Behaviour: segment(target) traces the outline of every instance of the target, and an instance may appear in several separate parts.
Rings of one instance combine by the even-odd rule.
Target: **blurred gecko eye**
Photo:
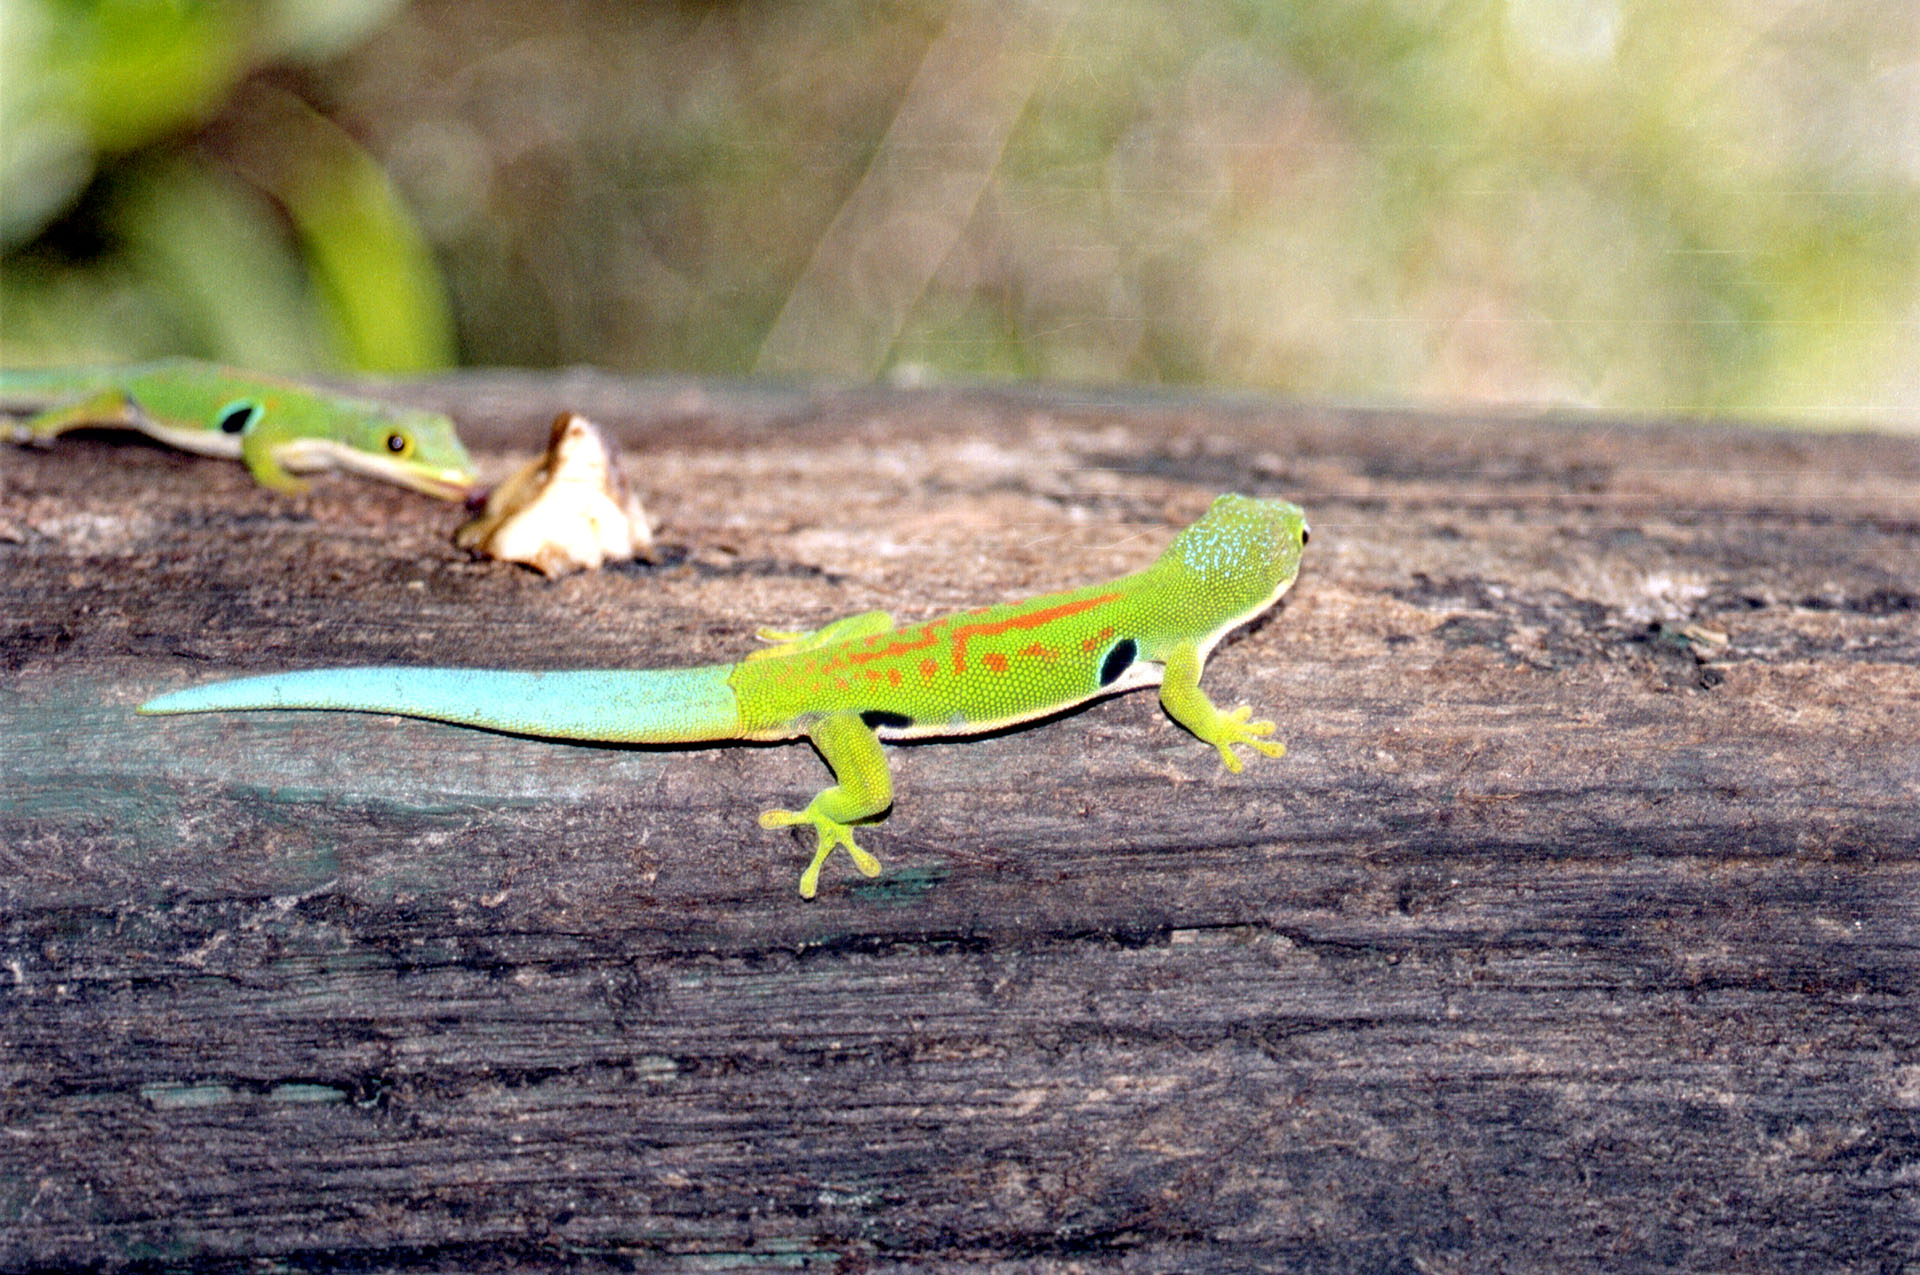
[[[414,446],[412,438],[404,432],[395,431],[388,434],[385,439],[385,446],[390,453],[400,457],[405,457],[411,454]]]
[[[224,434],[241,434],[256,421],[261,413],[261,405],[257,402],[242,399],[231,403],[220,409],[216,417],[217,428]]]
[[[1303,524],[1301,536],[1301,542],[1303,546],[1309,542],[1310,538],[1310,529]]]

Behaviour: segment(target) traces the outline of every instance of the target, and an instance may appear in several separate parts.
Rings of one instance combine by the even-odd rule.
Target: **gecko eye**
[[[411,454],[414,446],[412,438],[403,432],[395,431],[387,434],[385,438],[385,446],[388,451],[396,456],[405,457]]]
[[[1303,546],[1309,542],[1310,538],[1310,529],[1303,524],[1301,535],[1301,542]]]
[[[260,403],[243,399],[231,403],[220,409],[216,416],[216,426],[224,434],[241,434],[258,419],[262,409]]]

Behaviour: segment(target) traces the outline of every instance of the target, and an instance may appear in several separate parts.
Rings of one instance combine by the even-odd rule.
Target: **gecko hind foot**
[[[855,843],[850,826],[813,810],[797,811],[774,809],[761,814],[759,821],[763,828],[774,829],[805,824],[815,825],[818,835],[816,850],[799,883],[799,893],[804,900],[815,897],[822,867],[836,846],[844,847],[860,872],[869,879],[879,876],[882,870],[878,860]]]

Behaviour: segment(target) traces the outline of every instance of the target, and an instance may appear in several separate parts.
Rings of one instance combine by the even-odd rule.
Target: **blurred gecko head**
[[[1180,533],[1160,559],[1159,569],[1188,576],[1187,592],[1207,614],[1197,617],[1206,626],[1231,618],[1250,616],[1277,600],[1295,580],[1309,532],[1302,510],[1291,503],[1227,494],[1217,497],[1205,515]]]
[[[463,499],[477,481],[472,463],[458,437],[452,420],[444,414],[382,404],[343,402],[333,406],[340,416],[338,431],[346,450],[330,458],[333,465],[395,482],[447,499]]]

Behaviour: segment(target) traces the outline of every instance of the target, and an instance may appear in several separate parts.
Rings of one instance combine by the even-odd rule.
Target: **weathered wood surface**
[[[510,1267],[1077,1270],[1895,1270],[1920,1258],[1920,441],[1342,412],[1236,401],[1099,400],[1047,392],[793,392],[501,375],[412,390],[455,409],[496,466],[566,405],[613,426],[673,549],[668,564],[553,582],[451,549],[456,510],[392,489],[336,478],[293,500],[252,488],[241,468],[107,439],[0,454],[0,1263],[8,1267],[425,1270]],[[874,606],[923,615],[1133,568],[1224,488],[1297,499],[1315,527],[1305,574],[1278,614],[1215,652],[1206,685],[1278,715],[1290,754],[1230,777],[1142,693],[996,739],[895,748],[898,808],[865,838],[888,870],[867,884],[836,860],[814,905],[793,894],[806,846],[755,827],[758,810],[804,801],[826,773],[806,748],[598,749],[337,713],[135,720],[146,694],[231,672],[368,661],[654,665],[734,658],[758,623],[805,625]],[[1729,635],[1689,649],[1686,624]]]

